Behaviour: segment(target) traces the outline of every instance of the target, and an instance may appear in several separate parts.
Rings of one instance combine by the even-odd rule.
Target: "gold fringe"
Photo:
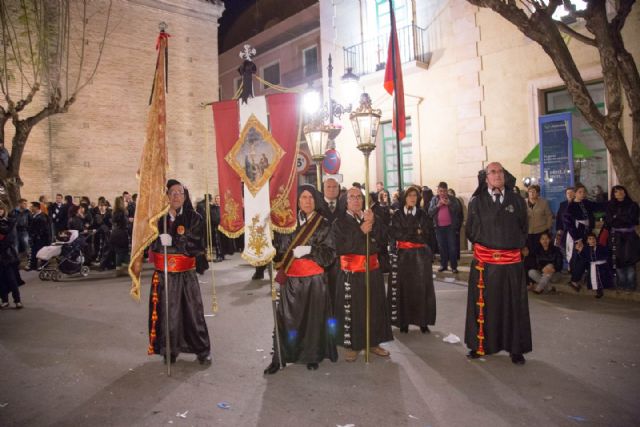
[[[246,227],[242,226],[237,232],[230,232],[226,230],[220,225],[219,224],[218,229],[219,231],[229,238],[233,239],[239,237],[244,233],[244,228]]]
[[[273,222],[272,221],[271,226],[272,230],[281,234],[290,234],[294,232],[296,228],[296,224],[295,222],[293,226],[287,227],[280,227],[273,224]]]
[[[255,267],[263,266],[264,265],[268,264],[272,261],[276,254],[276,251],[273,251],[273,254],[267,259],[259,261],[255,261],[251,258],[245,254],[244,250],[241,254],[241,257],[251,265]]]
[[[128,268],[129,275],[133,283],[130,292],[131,297],[137,302],[140,302],[140,277],[135,275],[132,270],[132,266],[136,260],[140,259],[141,265],[144,260],[144,250],[154,241],[159,237],[159,231],[157,225],[158,220],[168,213],[170,206],[167,204],[160,213],[152,217],[148,222],[153,233],[136,252],[131,258]]]

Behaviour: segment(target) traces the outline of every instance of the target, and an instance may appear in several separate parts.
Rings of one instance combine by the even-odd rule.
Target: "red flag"
[[[386,64],[384,83],[385,90],[391,95],[395,92],[396,102],[394,102],[393,129],[397,131],[400,141],[406,137],[406,122],[404,98],[404,92],[400,53],[396,25],[393,8],[390,8],[391,16],[391,29],[388,48],[388,56]],[[398,123],[395,122],[397,117]]]
[[[216,138],[216,152],[218,167],[218,174],[221,203],[221,218],[219,230],[227,236],[231,238],[239,237],[244,231],[244,225],[242,191],[242,184],[239,176],[227,162],[224,158],[239,138],[239,108],[237,100],[215,102],[212,106]]]
[[[291,93],[267,95],[266,99],[270,118],[271,134],[285,153],[270,180],[271,218],[273,229],[280,233],[287,234],[293,232],[296,227],[296,203],[297,181],[296,160],[298,153],[298,145],[297,140],[299,129],[299,99],[297,94]]]
[[[166,134],[166,101],[165,97],[166,79],[166,51],[169,35],[163,32],[159,35],[157,45],[158,55],[154,79],[153,89],[147,122],[146,137],[139,168],[139,186],[138,197],[133,225],[131,259],[128,270],[133,283],[130,292],[134,299],[140,300],[140,276],[145,248],[151,244],[159,235],[157,221],[168,211],[168,201],[165,194],[167,159]]]

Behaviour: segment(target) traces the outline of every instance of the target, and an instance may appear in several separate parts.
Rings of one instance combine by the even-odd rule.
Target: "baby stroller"
[[[67,276],[81,275],[83,277],[87,277],[90,271],[89,267],[84,265],[85,257],[83,252],[87,246],[87,237],[75,230],[61,232],[57,240],[53,245],[44,247],[36,253],[37,258],[45,262],[40,271],[39,276],[40,280],[49,280],[58,281],[62,280]]]

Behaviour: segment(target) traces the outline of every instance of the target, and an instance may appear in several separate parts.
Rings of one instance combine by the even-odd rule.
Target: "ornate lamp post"
[[[303,132],[313,160],[316,165],[316,182],[317,190],[321,192],[322,174],[322,163],[324,159],[327,142],[329,138],[330,131],[330,127],[317,120],[310,123],[304,127]]]
[[[369,157],[371,152],[375,150],[376,146],[376,138],[378,131],[381,115],[381,110],[372,108],[371,100],[368,94],[363,93],[360,98],[360,107],[350,114],[350,118],[355,135],[357,148],[363,153],[365,161],[365,209],[369,209]],[[365,362],[369,363],[370,339],[370,271],[369,260],[370,252],[369,237],[367,234],[366,243],[365,270],[366,300],[366,339]]]

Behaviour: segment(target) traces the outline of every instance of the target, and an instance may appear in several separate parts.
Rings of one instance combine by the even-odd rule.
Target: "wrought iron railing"
[[[389,38],[389,34],[384,34],[359,44],[344,48],[344,55],[345,67],[351,67],[354,73],[360,76],[378,71],[385,68],[387,57],[387,53]],[[426,30],[415,25],[409,25],[398,30],[398,41],[399,45],[401,62],[404,63],[414,61],[423,62],[428,64],[431,56]]]

